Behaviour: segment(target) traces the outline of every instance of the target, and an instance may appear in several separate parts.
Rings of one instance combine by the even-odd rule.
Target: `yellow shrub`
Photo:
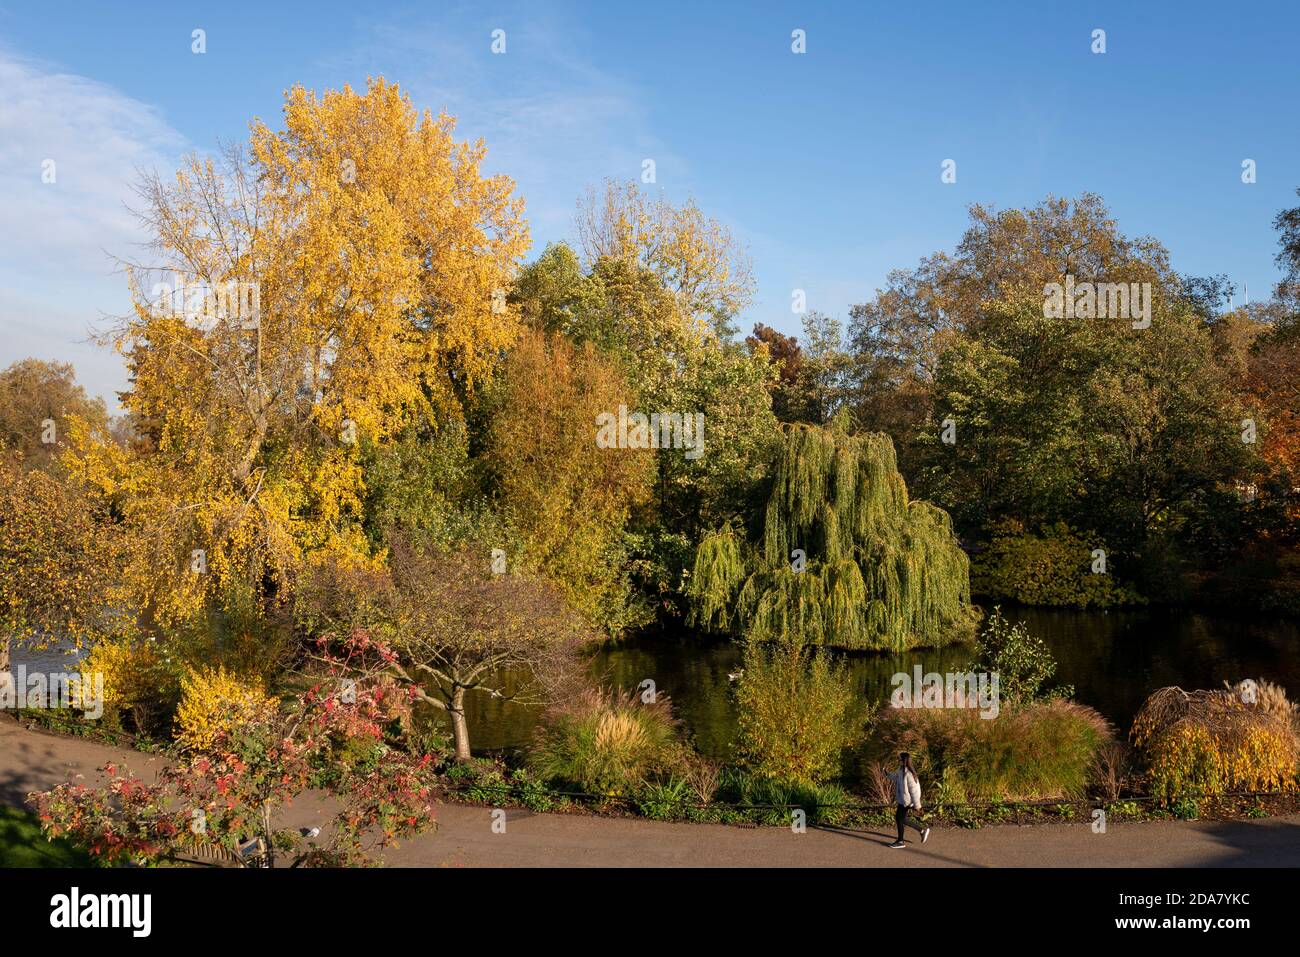
[[[1185,796],[1221,794],[1230,791],[1266,791],[1295,789],[1300,746],[1284,694],[1270,693],[1264,701],[1245,700],[1235,690],[1186,692],[1178,688],[1165,688],[1151,694],[1135,718],[1130,737],[1148,756],[1152,791],[1168,803]]]
[[[265,718],[274,712],[279,701],[267,695],[257,680],[238,675],[218,667],[188,670],[181,680],[181,700],[176,714],[177,740],[183,747],[198,751],[210,750],[223,735],[237,730],[242,726]]]
[[[159,655],[154,644],[148,642],[104,641],[95,645],[78,666],[84,682],[97,674],[102,675],[104,702],[106,706],[124,709],[138,708],[169,697],[175,690],[172,676]]]

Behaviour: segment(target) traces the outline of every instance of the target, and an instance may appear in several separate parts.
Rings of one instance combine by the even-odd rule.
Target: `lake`
[[[1057,681],[1075,686],[1075,699],[1098,710],[1124,733],[1147,694],[1158,687],[1213,688],[1248,677],[1273,681],[1285,687],[1293,700],[1300,697],[1300,626],[1296,622],[1239,620],[1177,609],[1094,611],[1003,608],[1009,621],[1022,621],[1048,644],[1058,661]],[[648,678],[669,699],[700,752],[719,760],[729,760],[736,729],[736,714],[727,673],[740,670],[741,650],[734,642],[684,632],[647,635],[598,652],[592,667],[593,676],[607,676],[613,683],[631,690]],[[871,703],[888,701],[892,675],[922,665],[925,672],[965,671],[972,655],[972,646],[952,646],[940,649],[919,649],[904,654],[844,653],[858,691]],[[515,751],[529,742],[537,721],[537,709],[471,694],[468,714],[474,751]]]
[[[1057,681],[1074,685],[1076,699],[1097,709],[1125,733],[1137,708],[1153,689],[1171,684],[1189,688],[1214,688],[1246,677],[1271,680],[1286,688],[1293,700],[1300,697],[1300,625],[1294,622],[1241,620],[1182,610],[1071,611],[1027,608],[1003,610],[1010,621],[1024,621],[1031,633],[1042,636],[1058,660]],[[671,699],[675,712],[701,752],[720,761],[729,760],[737,721],[728,673],[740,670],[741,650],[735,643],[684,631],[643,636],[596,653],[591,674],[631,690],[647,679]],[[899,655],[872,653],[843,654],[859,693],[870,702],[887,702],[893,674],[921,665],[926,672],[965,671],[972,655],[971,646],[953,646],[941,649],[921,649]],[[528,744],[537,725],[539,709],[472,693],[467,700],[471,739],[476,752],[513,752]],[[56,653],[15,653],[13,664],[26,663],[29,669],[71,670],[72,660]]]

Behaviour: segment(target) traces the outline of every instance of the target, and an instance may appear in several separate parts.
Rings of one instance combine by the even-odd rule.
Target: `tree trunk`
[[[471,758],[468,729],[464,711],[464,702],[465,688],[456,685],[453,692],[451,702],[448,710],[451,718],[457,763],[467,763]]]
[[[265,846],[263,854],[259,856],[258,866],[269,868],[274,868],[275,854],[272,823],[272,808],[270,802],[263,800],[261,808],[261,839]]]
[[[6,634],[0,637],[0,699],[12,695],[15,707],[15,716],[17,703],[17,678],[11,672],[11,638]],[[0,700],[0,707],[4,701]]]

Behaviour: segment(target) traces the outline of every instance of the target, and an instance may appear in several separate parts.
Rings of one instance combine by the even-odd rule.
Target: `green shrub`
[[[1093,549],[1106,547],[1096,536],[1076,531],[1062,522],[1047,526],[1037,534],[1027,532],[1022,524],[1013,520],[1007,520],[994,527],[988,546],[971,564],[971,587],[974,594],[998,600],[1009,600],[1028,605],[1088,608],[1102,608],[1139,603],[1143,600],[1132,587],[1118,583],[1112,573],[1093,573]]]
[[[651,819],[662,820],[677,819],[686,816],[687,804],[693,801],[690,785],[685,779],[671,775],[665,782],[647,782],[636,796],[635,803],[638,813]]]
[[[798,808],[806,812],[808,824],[842,824],[849,814],[847,806],[853,802],[852,796],[838,785],[828,784],[818,785],[794,783],[756,776],[740,768],[728,768],[722,772],[718,794],[719,801],[738,806],[734,809],[738,819],[772,826],[790,826],[792,812]]]
[[[1108,805],[1106,809],[1108,816],[1116,818],[1122,817],[1135,818],[1141,815],[1141,809],[1137,802],[1133,801],[1119,801]]]
[[[1031,635],[1022,623],[1010,624],[996,606],[981,628],[975,651],[974,669],[997,674],[999,701],[1013,707],[1059,697],[1068,697],[1074,692],[1071,686],[1063,686],[1046,693],[1043,688],[1055,673],[1057,665],[1054,657],[1042,638]]]
[[[736,689],[739,716],[737,747],[742,766],[760,778],[811,786],[838,774],[841,754],[858,736],[852,708],[854,696],[848,670],[833,663],[827,652],[793,646],[764,647],[752,642],[745,649],[742,676]]]
[[[804,799],[808,806],[809,824],[842,825],[851,813],[847,807],[854,799],[848,792],[838,785],[830,784],[821,784],[805,793]]]
[[[463,800],[479,803],[503,803],[511,791],[506,779],[506,769],[500,762],[488,759],[473,759],[467,762],[448,764],[443,772],[443,778],[448,787]]]
[[[535,742],[528,755],[528,766],[543,778],[571,784],[588,793],[611,797],[633,795],[649,782],[661,780],[684,764],[684,750],[668,699],[660,694],[654,703],[644,703],[637,693],[589,690],[547,711]]]
[[[535,777],[525,768],[516,768],[509,774],[510,796],[519,803],[530,810],[538,813],[553,810],[560,804],[556,797],[543,781]]]

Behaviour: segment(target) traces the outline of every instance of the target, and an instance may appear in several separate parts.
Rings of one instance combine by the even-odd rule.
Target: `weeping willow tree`
[[[882,434],[847,435],[840,427],[789,426],[778,456],[762,526],[747,537],[727,527],[706,537],[698,547],[690,588],[693,622],[710,630],[740,632],[754,641],[797,641],[855,649],[902,650],[920,645],[933,646],[969,638],[977,616],[970,603],[968,560],[955,539],[948,513],[926,502],[909,501],[890,437]]]

